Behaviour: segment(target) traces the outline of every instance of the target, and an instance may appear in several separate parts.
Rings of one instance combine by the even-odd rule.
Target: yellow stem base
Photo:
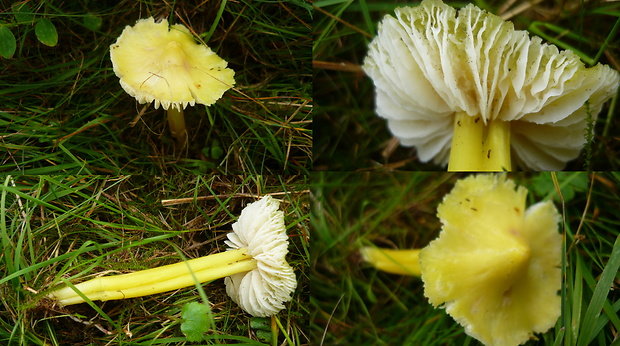
[[[100,277],[75,285],[76,288],[92,301],[99,300],[113,300],[145,296],[191,286],[195,284],[193,272],[197,280],[201,283],[252,270],[257,267],[256,261],[247,254],[247,249],[242,248],[190,260],[160,267],[121,275]],[[63,306],[81,303],[85,301],[71,287],[65,287],[51,293],[48,297],[56,300]]]
[[[510,145],[510,123],[497,120],[488,121],[486,126],[481,116],[472,117],[464,112],[459,112],[455,117],[454,131],[448,167],[448,171],[511,171]]]
[[[361,253],[365,261],[368,262],[378,269],[389,273],[402,275],[421,276],[421,272],[419,262],[419,255],[420,249],[397,250],[372,247],[365,247],[361,249]]]
[[[184,114],[182,108],[177,109],[171,106],[172,107],[168,108],[167,114],[169,126],[171,133],[177,140],[178,145],[180,150],[184,148],[187,143],[187,139],[188,135],[184,118]]]

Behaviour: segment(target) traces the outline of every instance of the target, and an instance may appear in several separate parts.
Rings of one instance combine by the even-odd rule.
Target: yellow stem
[[[488,130],[483,149],[483,156],[481,162],[481,171],[511,171],[510,136],[510,122],[495,120],[489,122],[487,125]]]
[[[464,112],[458,112],[455,117],[454,129],[451,149],[450,152],[450,158],[448,166],[448,171],[477,171],[480,166],[480,160],[483,147],[483,132],[484,124],[481,116],[472,117]]]
[[[168,108],[167,114],[169,126],[171,133],[177,140],[178,146],[179,144],[179,149],[183,149],[186,145],[188,136],[185,123],[184,117],[183,110],[180,105],[178,109],[172,106]]]
[[[194,285],[195,283],[190,271],[194,273],[199,282],[209,281],[239,273],[246,272],[256,268],[256,261],[247,254],[247,249],[242,248],[194,259],[187,261],[127,274],[102,277],[97,278],[75,285],[75,287],[91,300],[111,300],[129,298],[164,292]],[[71,287],[66,287],[51,293],[49,297],[57,300],[62,305],[70,305],[85,302]]]
[[[395,250],[372,247],[365,247],[360,250],[364,259],[378,269],[394,274],[418,276],[421,276],[421,272],[419,264],[419,255],[420,249]]]
[[[485,124],[481,116],[470,116],[464,112],[458,112],[455,117],[453,137],[448,168],[449,171],[507,171],[511,170],[510,146],[510,123],[493,119]]]

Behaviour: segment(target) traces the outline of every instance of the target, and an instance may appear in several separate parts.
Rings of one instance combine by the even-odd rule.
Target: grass
[[[41,44],[35,35],[32,21],[18,21],[11,3],[2,6],[0,22],[9,27],[17,40],[17,50],[13,58],[2,58],[3,77],[0,81],[0,150],[3,154],[0,163],[0,171],[22,174],[105,174],[218,173],[287,174],[308,173],[312,140],[311,121],[311,14],[308,4],[302,1],[211,1],[196,3],[154,0],[109,2],[82,1],[60,3],[25,1],[34,20],[50,19],[58,33],[58,44],[52,48]],[[185,23],[235,71],[236,86],[211,107],[199,105],[186,109],[185,113],[189,134],[189,147],[181,152],[175,146],[175,139],[170,135],[164,111],[149,105],[141,105],[123,91],[113,71],[109,56],[109,47],[127,26],[149,16],[168,18],[171,23]]]
[[[18,178],[4,177],[0,185],[0,240],[3,244],[0,259],[0,293],[2,300],[0,311],[0,342],[4,345],[185,345],[187,341],[180,328],[182,307],[185,303],[202,300],[196,287],[139,298],[77,305],[61,308],[41,298],[57,284],[79,282],[101,275],[139,270],[177,262],[184,258],[193,258],[226,250],[224,240],[243,207],[260,195],[271,194],[281,200],[290,241],[288,259],[297,274],[298,286],[291,301],[276,317],[277,338],[271,340],[257,329],[263,319],[257,321],[238,307],[226,294],[223,279],[203,284],[214,323],[203,344],[238,342],[255,345],[287,343],[291,345],[308,344],[309,248],[309,219],[308,178],[304,176],[177,176],[170,178],[139,176],[38,176]]]
[[[313,175],[311,185],[313,200],[311,223],[315,241],[311,248],[312,267],[311,286],[311,338],[316,344],[395,345],[476,345],[480,343],[465,334],[463,329],[442,310],[432,308],[424,296],[422,283],[418,278],[393,275],[380,272],[363,263],[358,251],[359,247],[373,244],[390,248],[421,248],[436,237],[441,226],[436,216],[436,207],[463,174],[423,172],[359,172],[355,173],[319,172]],[[565,220],[565,227],[559,227],[566,233],[562,313],[554,328],[530,341],[526,345],[610,345],[618,342],[620,299],[618,291],[620,256],[620,237],[617,209],[620,205],[620,173],[597,173],[591,176],[580,172],[556,174],[558,190],[550,173],[510,174],[510,178],[529,189],[527,205],[543,200],[552,199]],[[558,189],[565,202],[560,201]]]
[[[315,1],[317,11],[314,25],[315,39],[313,45],[314,73],[315,95],[317,105],[313,161],[315,169],[332,171],[393,169],[431,171],[445,169],[431,163],[426,164],[419,161],[414,148],[401,147],[388,130],[385,120],[378,117],[374,110],[374,85],[361,69],[368,44],[377,33],[377,23],[397,6],[413,5],[410,1],[375,0],[354,1],[338,0]],[[528,10],[511,16],[516,28],[533,32],[558,45],[574,48],[586,63],[600,61],[619,71],[620,52],[617,37],[620,20],[620,5],[602,2],[592,2],[581,7],[582,2],[569,2],[545,1],[533,6]],[[620,126],[620,108],[617,101],[611,101],[599,115],[594,126],[595,134],[593,140],[578,158],[568,163],[566,170],[618,170],[620,166],[620,144],[614,130]],[[493,13],[498,13],[503,6],[509,2],[504,0],[490,1],[478,0],[475,4]],[[460,1],[445,1],[456,7],[464,6],[467,2]]]

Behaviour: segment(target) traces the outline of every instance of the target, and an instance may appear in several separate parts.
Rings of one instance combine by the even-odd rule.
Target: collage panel
[[[239,174],[247,173],[278,174],[307,174],[311,166],[312,131],[311,34],[312,18],[311,5],[304,1],[281,2],[259,1],[80,1],[53,4],[48,1],[2,1],[0,11],[0,58],[3,64],[0,82],[0,172],[19,174]]]
[[[48,176],[6,177],[0,186],[0,210],[2,251],[0,289],[3,303],[0,309],[0,339],[4,345],[169,345],[238,343],[256,345],[293,344],[310,344],[309,336],[309,182],[306,176],[212,176],[161,177],[139,176]]]
[[[433,0],[417,1],[370,0],[366,1],[320,1],[316,5],[314,56],[317,114],[313,161],[317,171],[336,171],[393,169],[423,171],[507,171],[514,170],[539,171],[580,170],[611,171],[619,168],[617,131],[620,111],[617,105],[620,51],[615,43],[618,5],[599,2],[584,4],[555,2],[474,1],[470,2]]]
[[[0,344],[13,345],[534,345],[619,345],[620,316],[619,140],[620,2],[527,1],[370,0],[74,1],[0,1],[0,301]]]
[[[617,172],[588,174],[580,172],[490,174],[418,172],[320,172],[312,176],[311,188],[313,200],[311,222],[313,234],[311,284],[311,338],[319,345],[519,345],[555,345],[559,344],[610,345],[617,341],[619,298],[617,290],[620,261],[620,238],[616,209],[620,207],[619,176]]]

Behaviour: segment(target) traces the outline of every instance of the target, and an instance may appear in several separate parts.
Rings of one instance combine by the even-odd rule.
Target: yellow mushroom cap
[[[168,21],[164,19],[157,23],[151,18],[138,20],[134,27],[127,26],[114,44],[110,45],[110,54],[115,74],[120,78],[120,83],[125,91],[140,103],[149,103],[154,101],[156,110],[161,105],[163,109],[173,108],[184,109],[188,104],[192,106],[196,103],[210,105],[217,101],[223,93],[234,85],[234,70],[227,68],[227,62],[214,53],[210,48],[195,42],[187,27],[179,24],[169,26]]]
[[[554,325],[560,314],[561,301],[558,292],[561,287],[561,236],[558,232],[559,213],[550,201],[538,203],[525,209],[527,189],[518,187],[504,175],[473,175],[459,181],[438,207],[438,216],[443,224],[440,236],[420,252],[420,263],[425,294],[433,306],[442,306],[460,324],[465,328],[466,333],[487,345],[516,345],[526,342],[533,333],[546,331]]]

